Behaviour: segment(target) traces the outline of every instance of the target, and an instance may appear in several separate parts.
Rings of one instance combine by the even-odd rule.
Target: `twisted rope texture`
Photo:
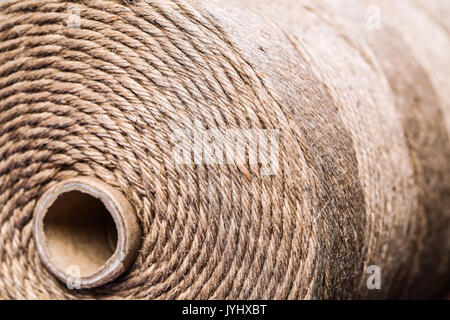
[[[72,1],[40,0],[6,0],[0,3],[0,298],[273,299],[427,297],[449,279],[450,227],[450,148],[449,139],[450,117],[450,31],[444,1],[379,1],[384,27],[377,32],[365,28],[366,10],[371,1],[243,0],[222,1],[148,0],[125,1],[113,0]],[[40,264],[32,238],[32,214],[38,198],[53,184],[74,176],[95,176],[123,192],[136,210],[144,236],[142,248],[131,271],[107,286],[91,290],[70,290],[52,277]],[[258,165],[177,165],[172,159],[174,129],[194,130],[198,120],[205,129],[279,129],[279,169],[275,175],[261,176]],[[382,268],[382,290],[368,291],[366,269],[374,263]],[[80,28],[67,27],[68,11],[74,4],[80,11]]]

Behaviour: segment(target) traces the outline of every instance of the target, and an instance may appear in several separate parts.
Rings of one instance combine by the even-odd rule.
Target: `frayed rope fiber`
[[[380,28],[367,28],[368,9],[374,1],[276,0],[105,0],[81,1],[5,0],[0,3],[0,297],[4,299],[31,298],[232,299],[424,298],[433,296],[450,280],[450,42],[449,5],[448,1],[390,0],[375,1],[381,17]],[[55,278],[40,261],[33,235],[33,213],[41,196],[58,183],[77,177],[93,177],[120,191],[135,210],[143,240],[131,268],[115,280],[96,288],[75,290]],[[263,130],[278,133],[277,171],[262,175],[262,163],[176,163],[173,154],[177,144],[173,134],[179,130],[194,132],[199,127],[224,133],[230,130]],[[370,266],[379,266],[381,280],[380,289],[370,290],[367,284]],[[79,15],[79,26],[70,26],[74,5]]]

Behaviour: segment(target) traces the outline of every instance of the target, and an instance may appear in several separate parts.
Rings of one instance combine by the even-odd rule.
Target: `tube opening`
[[[102,201],[88,194],[77,191],[70,191],[60,195],[48,209],[43,222],[44,233],[48,248],[55,266],[59,269],[64,272],[69,269],[75,267],[79,268],[81,277],[89,277],[99,271],[102,267],[114,253],[116,249],[118,236],[114,219],[106,208]]]
[[[141,232],[134,209],[123,193],[100,180],[92,177],[75,177],[60,182],[45,191],[36,204],[34,213],[35,217],[33,231],[36,245],[41,261],[51,274],[72,287],[72,281],[77,285],[73,288],[87,289],[101,286],[114,280],[130,268],[137,254],[141,241]]]

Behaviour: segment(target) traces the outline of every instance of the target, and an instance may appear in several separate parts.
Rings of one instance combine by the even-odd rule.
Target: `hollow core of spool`
[[[140,243],[140,231],[134,210],[123,194],[102,181],[94,178],[79,177],[67,180],[57,184],[44,193],[35,208],[34,234],[36,244],[41,260],[48,270],[60,280],[71,284],[75,288],[93,288],[112,281],[129,268],[134,260]]]

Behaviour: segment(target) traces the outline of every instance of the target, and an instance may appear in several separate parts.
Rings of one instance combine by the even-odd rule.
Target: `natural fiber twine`
[[[449,4],[445,1],[375,1],[382,15],[381,30],[370,30],[366,28],[367,8],[373,1],[243,0],[197,0],[77,1],[7,0],[0,2],[0,298],[269,299],[431,297],[450,279],[450,67]],[[32,231],[33,209],[43,193],[58,182],[77,176],[94,176],[122,192],[136,210],[143,235],[142,245],[133,267],[119,279],[97,289],[70,290],[43,267],[35,249]],[[177,165],[172,159],[174,129],[195,130],[195,123],[222,131],[233,129],[279,129],[279,170],[274,175],[262,176],[258,165]],[[381,290],[368,290],[366,269],[373,264],[381,267]],[[81,19],[80,28],[67,28],[68,7],[79,6]]]

